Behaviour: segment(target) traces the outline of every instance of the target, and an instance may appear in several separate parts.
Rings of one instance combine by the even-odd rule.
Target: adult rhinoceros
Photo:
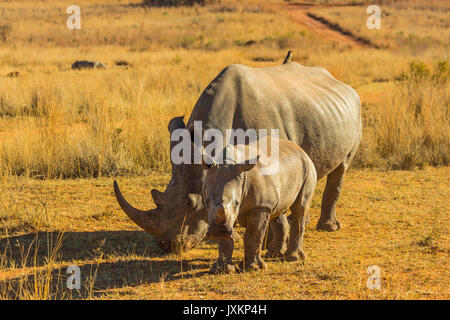
[[[344,175],[359,146],[362,134],[359,97],[351,87],[337,80],[325,69],[318,67],[307,67],[287,60],[282,65],[268,68],[254,68],[237,64],[226,67],[205,89],[198,100],[186,125],[181,117],[173,118],[169,124],[169,132],[182,128],[192,129],[194,121],[202,121],[204,128],[217,128],[225,133],[225,129],[279,129],[279,137],[291,140],[296,143],[308,154],[315,166],[318,179],[328,176],[322,202],[321,215],[316,229],[330,231],[338,230],[341,226],[336,217],[335,208],[342,187]],[[116,198],[122,209],[136,224],[154,236],[156,241],[161,248],[172,252],[189,250],[200,242],[207,233],[208,225],[201,195],[204,173],[201,165],[193,164],[181,164],[175,165],[172,161],[172,176],[169,184],[163,193],[153,189],[151,193],[157,208],[145,212],[131,206],[123,197],[115,181],[114,186]],[[287,218],[278,220],[279,229],[286,228]],[[171,141],[171,148],[176,144]]]

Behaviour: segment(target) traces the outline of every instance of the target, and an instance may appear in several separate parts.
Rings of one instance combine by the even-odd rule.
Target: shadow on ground
[[[47,297],[52,299],[97,297],[105,294],[105,290],[139,286],[143,284],[172,281],[182,278],[187,279],[207,274],[204,270],[210,267],[211,261],[204,259],[179,260],[176,256],[167,256],[154,242],[151,236],[139,231],[98,231],[94,232],[69,232],[64,234],[57,250],[60,233],[40,233],[9,237],[0,240],[0,249],[7,261],[3,266],[16,268],[37,266],[37,271],[29,270],[26,274],[0,281],[0,295],[9,299],[22,298],[31,292],[42,291],[46,286],[50,288],[51,295]],[[67,290],[67,280],[70,274],[66,273],[69,264],[79,265],[80,270],[81,290]],[[53,262],[64,266],[48,266],[52,252],[56,252]]]
[[[208,271],[202,270],[210,266],[210,261],[203,261],[202,259],[186,260],[182,262],[184,271],[182,275],[180,261],[168,259],[154,261],[137,259],[113,262],[91,263],[80,266],[80,290],[69,290],[67,285],[68,279],[71,275],[66,273],[67,267],[40,270],[40,271],[10,279],[0,281],[0,297],[8,299],[22,299],[26,298],[39,299],[80,299],[101,297],[107,294],[107,290],[136,287],[145,284],[168,282],[206,275]],[[45,294],[47,287],[49,295]],[[157,299],[160,297],[149,297]],[[72,280],[72,284],[77,283]]]
[[[5,261],[2,267],[20,267],[41,266],[48,263],[49,258],[54,254],[54,261],[59,262],[90,259],[98,257],[101,253],[104,257],[111,256],[115,256],[132,255],[150,257],[162,256],[164,253],[154,242],[152,236],[140,231],[95,231],[93,232],[67,232],[62,234],[58,232],[51,232],[31,233],[23,235],[5,237],[0,240],[0,249],[1,255]],[[58,239],[62,237],[62,242],[58,246]]]

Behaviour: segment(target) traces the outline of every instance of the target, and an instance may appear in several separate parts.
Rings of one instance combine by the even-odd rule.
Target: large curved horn
[[[126,201],[121,193],[118,185],[116,181],[114,181],[114,190],[116,199],[123,211],[127,214],[130,219],[147,232],[151,234],[157,235],[163,232],[160,230],[161,220],[161,216],[153,210],[143,211],[137,209],[132,206]]]

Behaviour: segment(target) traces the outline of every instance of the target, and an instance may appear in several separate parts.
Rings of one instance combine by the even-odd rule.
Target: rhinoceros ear
[[[252,159],[249,160],[248,163],[241,163],[233,165],[234,170],[238,173],[240,173],[251,170],[252,168],[256,166],[259,161],[260,156],[258,155],[256,158]]]
[[[202,168],[205,169],[210,169],[217,166],[216,162],[215,162],[214,158],[209,155],[205,153],[203,155]]]
[[[164,193],[159,191],[155,189],[152,189],[151,192],[151,194],[155,204],[158,205],[166,205],[167,203],[167,202],[164,198]]]
[[[201,210],[203,206],[202,196],[197,194],[188,194],[189,204],[190,206],[196,210]]]
[[[176,117],[171,120],[170,121],[168,127],[169,132],[172,134],[173,131],[177,129],[184,129],[185,127],[185,125],[183,121],[184,117],[185,116],[179,116],[181,117]]]

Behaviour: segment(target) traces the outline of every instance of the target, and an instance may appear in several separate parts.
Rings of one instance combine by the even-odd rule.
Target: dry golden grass
[[[433,80],[422,79],[418,81],[413,79],[400,83],[382,83],[360,87],[361,97],[372,96],[367,100],[363,102],[363,108],[364,138],[354,165],[364,167],[382,167],[388,169],[399,169],[408,170],[428,164],[437,166],[448,165],[450,158],[450,145],[449,134],[450,126],[448,114],[450,97],[448,83],[437,83]]]
[[[86,12],[81,31],[69,31],[61,21],[62,2],[53,2],[48,9],[36,10],[26,2],[7,2],[2,15],[4,23],[13,27],[0,58],[0,75],[19,69],[19,78],[0,77],[0,174],[50,178],[91,177],[102,175],[139,174],[148,169],[168,170],[168,136],[166,125],[173,116],[189,115],[201,91],[222,68],[231,63],[241,63],[258,67],[279,64],[288,48],[295,51],[294,59],[304,64],[323,66],[340,80],[367,91],[373,81],[394,79],[409,69],[408,63],[415,57],[384,50],[355,50],[325,41],[291,20],[288,14],[253,3],[237,6],[233,3],[191,8],[148,8],[121,3],[113,3],[105,0],[93,5],[79,3]],[[416,91],[408,82],[405,88],[392,87],[372,101],[363,99],[364,106],[374,106],[363,110],[365,119],[377,118],[382,127],[373,127],[370,121],[365,123],[365,152],[358,155],[355,163],[361,166],[388,168],[410,168],[424,164],[441,165],[448,164],[448,98],[448,87],[443,90],[431,82],[424,86],[442,94],[437,97],[428,94],[429,90],[417,88],[427,97],[425,109],[434,111],[432,119],[422,119],[427,113],[416,115],[409,104],[412,98],[404,99],[406,91]],[[109,68],[104,71],[71,71],[70,64],[77,59],[102,60]],[[390,127],[385,124],[398,124],[404,130],[400,137],[393,139]],[[435,58],[427,60],[430,65],[447,58],[444,51],[435,49]],[[423,157],[414,156],[411,163],[403,163],[411,158],[411,152],[420,152],[425,138],[428,144]],[[40,28],[25,28],[23,10],[33,12],[26,25],[39,24]],[[115,66],[118,60],[127,60],[131,67]],[[436,119],[441,130],[430,129]],[[412,144],[409,133],[412,129],[416,132]],[[417,103],[421,104],[421,93],[415,93]],[[379,107],[389,112],[377,114]],[[418,58],[428,59],[427,54]]]
[[[345,29],[350,30],[354,33],[369,39],[381,46],[387,46],[391,49],[402,51],[406,54],[413,56],[431,56],[436,53],[436,48],[440,53],[441,59],[448,59],[448,51],[450,35],[450,29],[447,22],[450,21],[450,6],[448,2],[444,1],[430,1],[417,0],[413,1],[394,1],[384,4],[379,4],[381,12],[381,30],[367,28],[366,23],[369,16],[366,12],[368,4],[363,6],[329,7],[314,8],[310,11],[338,24]]]
[[[0,58],[0,72],[5,74],[15,69],[21,70],[19,78],[0,77],[0,138],[2,142],[0,149],[0,169],[2,174],[49,177],[91,177],[103,174],[139,173],[144,169],[168,169],[168,142],[167,124],[171,117],[182,114],[188,116],[200,92],[222,68],[231,63],[248,63],[261,56],[280,64],[287,47],[294,43],[321,46],[319,41],[310,40],[308,34],[291,26],[288,21],[277,21],[275,12],[266,12],[256,5],[182,8],[170,9],[164,8],[150,9],[122,4],[108,3],[87,6],[87,17],[81,31],[70,31],[58,24],[62,3],[54,2],[49,9],[38,10],[28,23],[55,21],[47,27],[19,29],[22,10],[31,10],[30,3],[7,3],[3,22],[12,25],[13,31]],[[101,72],[75,72],[69,69],[75,59],[99,59],[108,65],[108,70]],[[125,60],[132,65],[127,68],[115,66],[114,61]],[[140,20],[142,32],[130,32]],[[254,47],[245,47],[248,41],[255,41]],[[266,62],[253,62],[254,65],[270,65]],[[34,32],[48,38],[42,40]],[[130,42],[124,43],[120,38],[125,37]],[[248,22],[254,27],[246,28]],[[99,37],[109,39],[102,42]],[[77,42],[72,42],[74,34]]]

